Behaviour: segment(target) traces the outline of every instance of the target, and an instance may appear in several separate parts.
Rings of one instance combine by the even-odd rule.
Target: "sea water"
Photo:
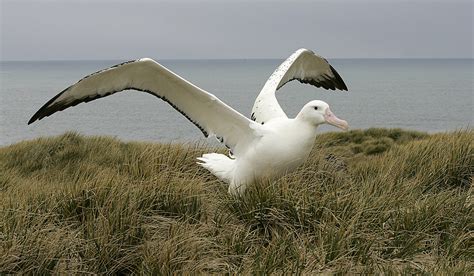
[[[277,92],[277,98],[289,117],[295,116],[303,105],[311,100],[319,99],[329,103],[333,112],[340,118],[347,120],[351,129],[379,128],[400,128],[431,132],[443,132],[471,128],[474,120],[474,106],[473,59],[331,59],[330,62],[344,79],[349,91],[329,91],[292,81]],[[31,116],[47,101],[65,88],[91,73],[123,61],[2,61],[0,74],[0,145],[6,145],[26,139],[62,134],[67,131],[74,131],[87,135],[109,135],[128,141],[184,142],[201,139],[202,133],[190,122],[166,103],[149,94],[131,90],[72,107],[29,125],[27,123]],[[267,79],[282,60],[160,60],[159,62],[181,76],[218,97],[244,115],[249,116],[255,99]],[[321,126],[319,132],[340,131],[332,126]]]

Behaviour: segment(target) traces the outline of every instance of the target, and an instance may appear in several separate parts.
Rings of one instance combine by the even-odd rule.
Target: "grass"
[[[126,143],[108,137],[85,137],[74,133],[22,142],[0,149],[0,274],[80,274],[87,273],[110,274],[231,273],[253,274],[364,273],[472,273],[474,269],[474,200],[472,187],[474,171],[474,132],[469,130],[433,135],[396,129],[370,129],[320,135],[308,161],[298,170],[277,181],[261,181],[250,187],[242,198],[228,196],[226,186],[195,163],[197,155],[216,150],[200,144],[177,144]]]

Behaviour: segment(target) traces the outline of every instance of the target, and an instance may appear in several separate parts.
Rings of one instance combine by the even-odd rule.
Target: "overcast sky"
[[[436,1],[422,0],[400,1],[391,0],[281,1],[209,1],[201,2],[186,0],[173,1],[49,0],[1,0],[1,60],[117,59],[121,60],[147,56],[160,59],[243,58],[284,58],[296,49],[302,47],[311,49],[329,58],[378,58],[382,57],[405,58],[473,58],[473,0],[450,0]]]

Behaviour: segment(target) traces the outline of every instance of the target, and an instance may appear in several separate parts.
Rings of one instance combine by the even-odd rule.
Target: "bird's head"
[[[310,123],[316,126],[325,123],[335,126],[344,130],[347,130],[349,126],[347,122],[336,117],[334,113],[330,110],[329,106],[326,102],[318,100],[313,100],[305,105],[298,114],[296,118]]]

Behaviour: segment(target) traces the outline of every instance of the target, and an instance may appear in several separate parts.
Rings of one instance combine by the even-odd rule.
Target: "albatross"
[[[91,74],[65,89],[47,102],[33,115],[28,124],[75,105],[111,95],[124,90],[135,90],[145,92],[164,100],[200,129],[205,137],[214,136],[229,149],[229,155],[209,153],[197,158],[199,164],[228,185],[229,194],[241,195],[247,186],[262,177],[273,179],[292,171],[306,160],[313,146],[318,126],[326,123],[344,130],[348,130],[348,123],[336,117],[326,102],[314,100],[306,104],[294,118],[288,118],[276,99],[275,92],[288,82],[295,80],[328,90],[347,90],[345,83],[335,69],[322,57],[307,49],[299,49],[283,62],[268,79],[255,101],[250,118],[243,115],[213,95],[191,83],[150,58],[146,58],[125,62]]]

